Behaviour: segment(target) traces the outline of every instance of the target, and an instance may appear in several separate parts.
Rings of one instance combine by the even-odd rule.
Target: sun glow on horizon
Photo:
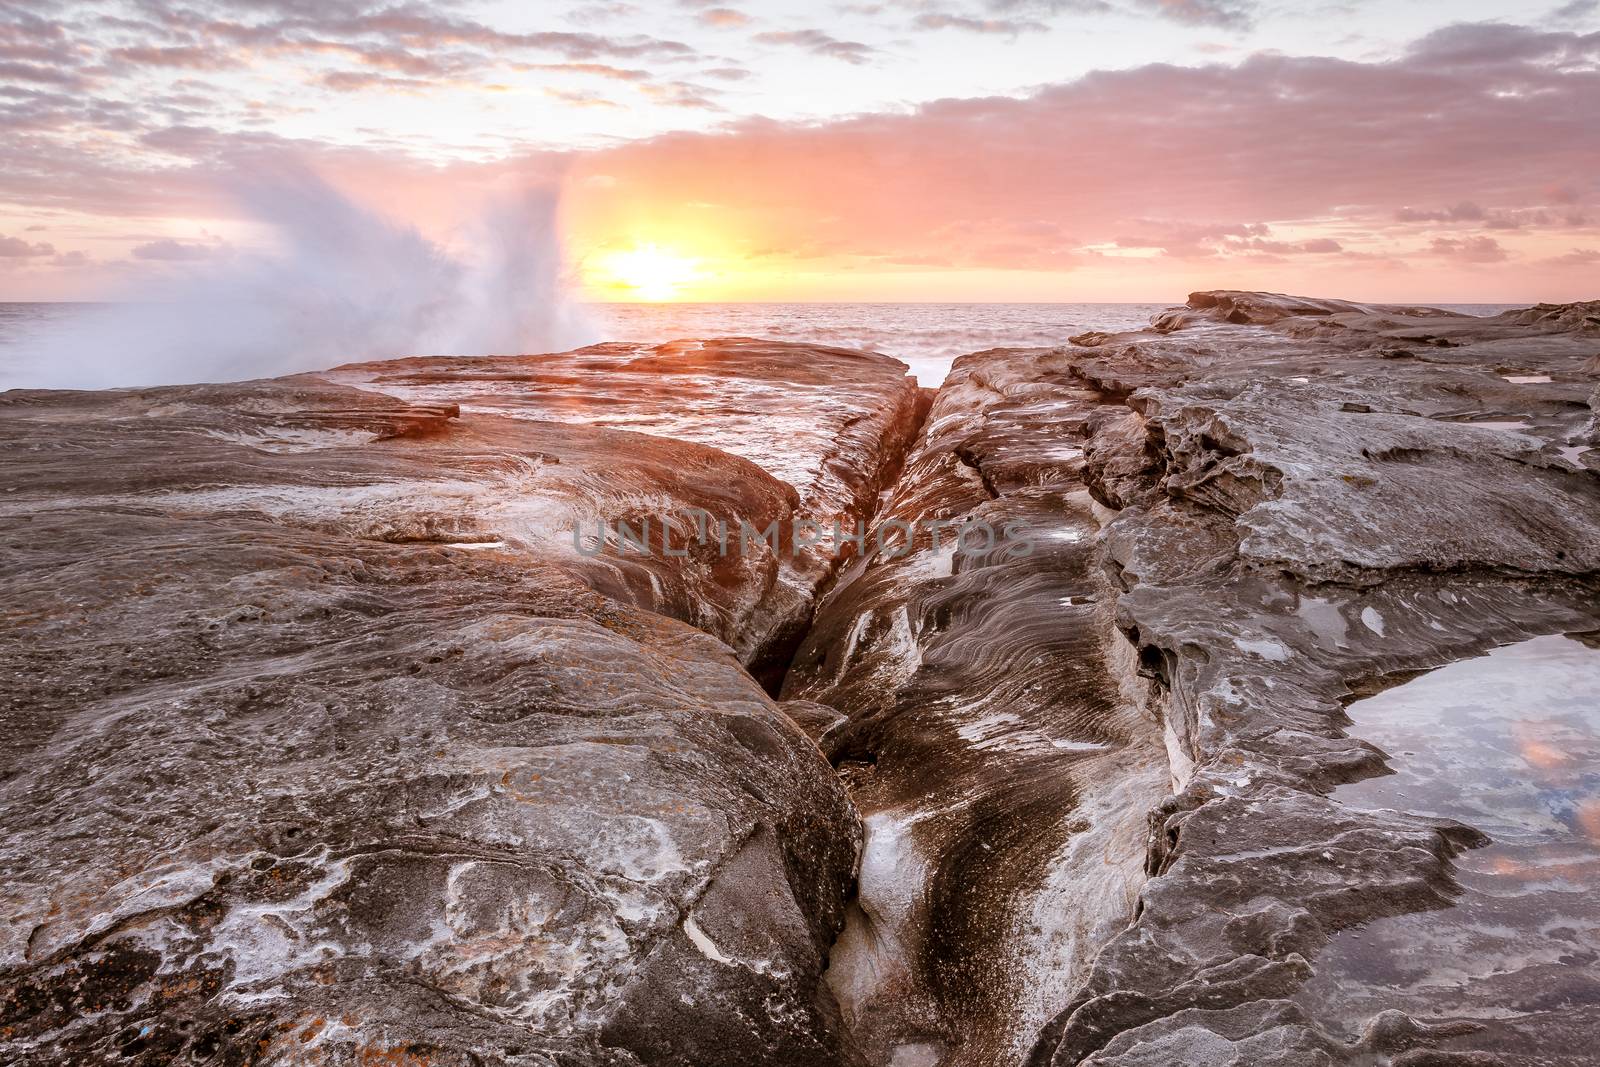
[[[684,287],[700,278],[697,261],[651,243],[642,243],[628,250],[609,253],[598,260],[593,280],[600,288],[623,291],[635,299],[648,302],[666,302],[678,299]]]

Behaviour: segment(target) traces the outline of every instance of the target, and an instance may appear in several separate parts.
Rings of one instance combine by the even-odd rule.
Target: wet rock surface
[[[329,379],[387,393],[417,404],[458,404],[466,411],[629,430],[710,446],[751,461],[795,489],[807,513],[820,521],[869,511],[882,487],[873,483],[883,456],[904,448],[908,438],[907,404],[917,402],[901,363],[852,350],[740,338],[668,342],[657,346],[609,342],[562,355],[407,359],[340,367],[326,375]]]
[[[832,958],[829,977],[854,1036],[873,1063],[980,1064],[1020,1063],[1036,1030],[1070,991],[1097,947],[1126,923],[1143,872],[1145,813],[1168,789],[1159,731],[1143,703],[1148,687],[1132,675],[1130,649],[1113,627],[1114,595],[1096,557],[1097,519],[1081,476],[1083,427],[1098,400],[1058,354],[1005,350],[963,357],[935,399],[925,430],[871,536],[892,548],[853,562],[824,603],[788,677],[784,696],[822,702],[849,717],[829,731],[827,749],[841,767],[867,827],[858,898]]]
[[[1455,873],[1464,890],[1451,907],[1389,918],[1340,932],[1318,956],[1315,975],[1296,996],[1310,1011],[1352,1037],[1385,1009],[1470,1022],[1464,1032],[1441,1041],[1441,1050],[1466,1049],[1507,1054],[1518,1064],[1572,1064],[1590,1059],[1600,1024],[1600,907],[1593,888],[1600,880],[1600,641],[1590,634],[1577,641],[1559,635],[1535,638],[1449,665],[1351,705],[1352,733],[1391,752],[1394,774],[1340,786],[1333,799],[1354,808],[1406,810],[1459,819],[1488,832],[1493,843],[1459,857]]]
[[[1385,753],[1345,734],[1347,702],[1423,671],[1524,637],[1592,629],[1600,622],[1600,482],[1595,481],[1594,366],[1598,304],[1548,306],[1481,319],[1441,312],[1243,293],[1200,293],[1145,333],[1085,336],[1067,353],[1079,375],[1111,402],[1090,428],[1086,478],[1100,503],[1116,511],[1103,534],[1106,561],[1122,587],[1116,623],[1136,647],[1141,670],[1162,690],[1167,744],[1179,791],[1152,816],[1151,872],[1132,924],[1097,955],[1087,980],[1039,1037],[1035,1064],[1526,1063],[1504,1032],[1562,1020],[1415,1019],[1397,1010],[1373,1018],[1358,1041],[1293,1001],[1331,937],[1379,918],[1451,907],[1460,895],[1454,859],[1489,840],[1479,829],[1443,817],[1354,808],[1329,795],[1339,784],[1385,773]]]
[[[612,342],[558,355],[407,359],[336,367],[327,378],[398,397],[413,405],[458,406],[465,412],[633,431],[708,446],[756,464],[792,490],[792,513],[830,529],[837,520],[847,530],[870,515],[902,459],[925,404],[901,363],[846,349],[737,338],[669,342],[658,346]],[[837,564],[832,554],[784,542],[773,556],[761,614],[714,632],[735,647],[754,675],[771,690],[776,688],[805,629],[815,592]],[[644,492],[610,514],[636,532],[651,515],[652,499]],[[670,541],[707,540],[691,516],[685,516]],[[726,507],[705,511],[732,526],[733,555],[739,544],[737,524]],[[690,596],[674,614],[696,611],[697,598]],[[752,539],[768,527],[752,524]],[[658,581],[671,568],[657,568]]]
[[[779,633],[803,627],[826,562],[767,550],[726,557],[698,545],[688,558],[580,553],[570,539],[575,520],[666,516],[681,533],[697,510],[763,528],[821,500],[850,515],[875,498],[915,420],[916,391],[897,364],[879,357],[775,344],[725,357],[746,383],[771,376],[771,417],[806,424],[810,463],[832,478],[791,485],[727,449],[620,429],[458,408],[453,400],[402,399],[312,375],[266,382],[89,393],[15,392],[0,397],[6,491],[0,502],[5,758],[0,790],[5,901],[0,939],[0,1058],[9,1063],[853,1063],[822,973],[854,872],[860,822],[826,759],[748,672]],[[742,441],[717,396],[676,399],[680,417],[724,445]],[[826,365],[827,386],[796,381],[794,366]],[[672,352],[655,352],[656,373],[670,378]],[[617,385],[589,367],[590,385]]]
[[[597,347],[549,356],[401,360],[239,385],[0,396],[3,765],[0,769],[0,1058],[9,1063],[1072,1065],[1545,1065],[1589,1046],[1599,985],[1592,923],[1559,917],[1529,926],[1530,969],[1494,974],[1467,999],[1416,983],[1390,1004],[1372,987],[1374,931],[1397,951],[1445,952],[1447,915],[1467,915],[1506,829],[1439,804],[1360,804],[1358,794],[1408,758],[1350,730],[1352,702],[1505,644],[1600,629],[1600,304],[1543,305],[1492,317],[1256,293],[1212,292],[1159,317],[1150,330],[963,356],[929,410],[898,363],[863,353],[743,339]],[[754,530],[872,520],[861,551],[844,559],[787,535],[726,552],[694,531],[707,516]],[[649,552],[595,529],[619,520],[648,532]],[[1565,889],[1539,882],[1517,907],[1556,908]],[[1589,778],[1562,781],[1583,833]]]

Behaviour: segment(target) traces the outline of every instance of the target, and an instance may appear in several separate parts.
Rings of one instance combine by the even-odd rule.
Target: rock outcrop
[[[339,367],[326,377],[421,404],[458,404],[465,412],[633,431],[706,446],[751,461],[790,488],[792,513],[829,529],[836,520],[848,529],[870,516],[904,456],[926,404],[898,362],[849,350],[737,338],[649,345],[604,343],[570,353],[540,356],[406,359]],[[785,545],[770,557],[759,606],[722,626],[703,617],[700,590],[680,599],[669,612],[706,628],[736,648],[754,676],[775,690],[805,629],[816,588],[830,576],[838,559],[825,548]],[[655,518],[647,493],[631,503],[615,500],[604,517],[638,531],[642,520]],[[638,583],[626,564],[611,561],[613,583]],[[655,581],[669,581],[676,568],[657,568]],[[711,517],[732,519],[711,508]]]
[[[867,826],[859,895],[828,971],[852,1032],[872,1062],[983,1065],[1020,1063],[1038,1029],[1081,979],[1096,948],[1126,924],[1144,870],[1146,813],[1168,790],[1160,732],[1144,705],[1149,687],[1134,676],[1130,648],[1113,626],[1115,594],[1097,561],[1095,508],[1081,476],[1083,426],[1099,400],[1057,353],[1001,350],[963,357],[937,396],[925,430],[871,536],[892,548],[854,561],[826,600],[785,684],[784,696],[820,701],[848,717],[827,732],[826,748],[840,765]]]
[[[1334,791],[1405,758],[1346,735],[1348,703],[1434,667],[1525,637],[1600,630],[1600,304],[1545,305],[1492,317],[1258,293],[1209,292],[1133,334],[1086,334],[1057,349],[998,349],[961,358],[930,409],[897,362],[864,353],[744,339],[595,347],[551,356],[402,360],[240,385],[0,394],[1,726],[10,740],[0,770],[0,1058],[9,1063],[719,1065],[1408,1067],[1534,1064],[1517,1049],[1587,1049],[1600,975],[1579,974],[1556,995],[1467,1020],[1380,1012],[1352,1033],[1301,991],[1332,938],[1374,921],[1453,905],[1458,859],[1486,837],[1462,821],[1343,804]],[[842,555],[799,531],[868,527]],[[1593,970],[1594,951],[1581,945],[1556,966]]]
[[[1089,425],[1087,482],[1113,516],[1104,533],[1105,560],[1122,588],[1116,614],[1145,674],[1160,690],[1177,793],[1153,815],[1150,870],[1133,923],[1098,955],[1086,981],[1040,1037],[1032,1061],[1040,1065],[1434,1063],[1504,1063],[1519,1027],[1562,1027],[1561,1013],[1506,1011],[1500,1018],[1437,1028],[1404,1017],[1376,1019],[1359,1039],[1331,1032],[1292,1001],[1332,933],[1386,915],[1450,906],[1452,856],[1485,840],[1474,828],[1402,814],[1348,809],[1326,796],[1336,784],[1383,772],[1384,754],[1345,736],[1345,702],[1400,678],[1525,636],[1600,627],[1600,486],[1591,411],[1594,304],[1545,307],[1483,319],[1426,309],[1376,307],[1247,293],[1201,293],[1146,333],[1090,337],[1063,355],[1110,403]]]
[[[893,360],[827,349],[733,342],[698,349],[616,350],[494,361],[423,360],[266,382],[89,393],[15,392],[0,397],[6,491],[0,498],[5,630],[1,724],[8,738],[0,796],[6,903],[0,937],[0,1058],[9,1063],[817,1064],[854,1062],[822,975],[854,874],[860,822],[826,759],[746,670],[805,625],[827,561],[765,545],[727,556],[693,543],[687,556],[580,550],[571,533],[586,520],[654,519],[682,534],[700,513],[765,529],[819,505],[862,519],[914,428],[918,393]],[[349,382],[434,390],[463,379],[521,397],[515,405],[390,396]],[[600,416],[580,419],[540,382],[576,366]],[[676,410],[675,440],[633,430],[662,405]],[[773,456],[817,476],[786,482],[740,454]]]
[[[867,822],[859,893],[827,974],[855,1036],[872,1062],[1205,1065],[1500,1063],[1537,1028],[1542,1048],[1581,1049],[1586,1007],[1438,1024],[1390,1011],[1349,1034],[1295,998],[1331,936],[1383,917],[1452,906],[1454,858],[1487,840],[1476,828],[1436,818],[1349,808],[1329,796],[1339,784],[1385,772],[1385,753],[1345,735],[1345,703],[1400,678],[1529,635],[1600,627],[1600,521],[1591,306],[1546,307],[1483,319],[1436,310],[1241,293],[1207,293],[1135,335],[1089,335],[1060,350],[995,350],[958,359],[877,528],[920,532],[905,556],[856,560],[838,579],[792,669],[784,693],[834,708],[821,733]],[[966,553],[927,528],[939,522],[987,527]]]

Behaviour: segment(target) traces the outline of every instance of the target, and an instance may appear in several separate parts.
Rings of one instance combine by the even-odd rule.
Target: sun
[[[652,244],[642,244],[630,250],[610,254],[602,260],[601,267],[610,287],[626,290],[636,299],[651,302],[669,301],[676,298],[682,286],[694,280],[698,274],[695,261]]]

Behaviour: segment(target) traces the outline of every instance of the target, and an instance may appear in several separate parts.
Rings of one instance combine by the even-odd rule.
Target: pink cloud
[[[55,251],[53,246],[44,242],[31,243],[16,237],[0,235],[0,258],[9,259],[18,259],[53,255]]]
[[[543,92],[548,96],[573,106],[596,108],[616,108],[621,106],[616,102],[597,93],[582,91],[568,90],[546,87]]]
[[[803,49],[814,54],[842,60],[854,64],[866,63],[877,50],[863,43],[837,39],[823,31],[815,29],[790,31],[771,31],[755,34],[753,40],[766,44],[790,46]]]
[[[593,63],[556,63],[554,64],[519,64],[518,69],[586,75],[621,81],[636,82],[649,80],[651,76],[648,71],[634,68],[621,68],[607,64]]]
[[[973,33],[1015,36],[1025,32],[1042,32],[1048,29],[1047,25],[1039,21],[996,18],[976,18],[937,12],[928,12],[916,17],[913,21],[914,28],[929,30],[954,29]]]
[[[1507,251],[1495,239],[1485,236],[1478,236],[1464,239],[1438,238],[1433,240],[1429,249],[1433,254],[1472,263],[1493,263],[1509,259]]]
[[[1150,9],[1164,17],[1186,23],[1227,27],[1244,27],[1251,22],[1254,4],[1245,3],[1231,3],[1224,0],[1139,0],[1140,6]]]
[[[741,255],[809,261],[864,277],[887,268],[1099,272],[1226,285],[1276,264],[1267,285],[1311,291],[1349,291],[1342,280],[1412,263],[1416,277],[1591,288],[1592,265],[1568,250],[1600,247],[1589,205],[1600,199],[1593,161],[1600,157],[1600,35],[1478,24],[1442,29],[1386,63],[1258,54],[1238,62],[1097,72],[1023,96],[940,100],[910,110],[808,124],[744,118],[710,133],[674,133],[603,149],[480,164],[427,165],[395,151],[346,149],[147,115],[122,103],[39,86],[0,102],[13,134],[0,145],[0,197],[20,203],[122,216],[226,213],[213,191],[219,176],[263,159],[299,155],[363,195],[395,201],[413,217],[441,216],[463,188],[533,169],[571,171],[569,225],[581,244],[658,231],[712,232]],[[406,9],[378,20],[389,36],[352,44],[373,19],[319,15],[330,53],[357,59],[362,69],[336,73],[351,88],[383,84],[383,78],[459,77],[454,51],[509,48],[504,34]],[[704,87],[592,58],[522,66],[637,83],[659,103],[708,110],[718,103]],[[49,131],[74,125],[118,131],[187,165],[164,167],[159,183],[138,166],[52,140]],[[872,50],[816,30],[755,34],[759,42],[865,63]],[[570,53],[670,47],[626,38],[556,35]],[[250,47],[321,47],[287,14]]]
[[[1462,221],[1481,222],[1488,216],[1485,210],[1478,205],[1469,201],[1465,201],[1448,208],[1433,210],[1422,210],[1405,207],[1398,210],[1395,215],[1396,221],[1407,222],[1458,222]]]
[[[218,247],[184,243],[171,239],[161,239],[135,246],[130,253],[136,259],[169,262],[191,262],[212,259],[226,251]]]
[[[1027,220],[1050,220],[1083,244],[1167,249],[1174,254],[1392,255],[1397,220],[1522,228],[1569,222],[1548,209],[1554,187],[1570,200],[1592,185],[1593,160],[1600,157],[1600,73],[1600,34],[1547,33],[1510,26],[1471,26],[1440,30],[1391,63],[1360,63],[1323,58],[1256,55],[1238,64],[1189,68],[1159,65],[1090,75],[1028,96],[937,101],[908,114],[870,115],[816,126],[746,120],[721,133],[669,135],[578,158],[578,170],[604,171],[618,180],[600,194],[635,218],[686,219],[693,205],[713,205],[718,227],[747,235],[756,247],[935,256],[963,265],[991,260],[996,234]],[[1483,264],[1510,252],[1490,239],[1466,235],[1437,251]],[[1304,237],[1284,235],[1297,226],[1322,227]]]
[[[740,11],[724,7],[717,7],[700,11],[697,16],[698,20],[704,24],[719,28],[731,28],[747,25],[752,21],[749,16]]]
[[[188,46],[174,46],[162,47],[139,46],[114,49],[110,54],[110,58],[121,63],[137,66],[198,70],[218,70],[239,65],[239,59],[226,51],[208,47]]]

